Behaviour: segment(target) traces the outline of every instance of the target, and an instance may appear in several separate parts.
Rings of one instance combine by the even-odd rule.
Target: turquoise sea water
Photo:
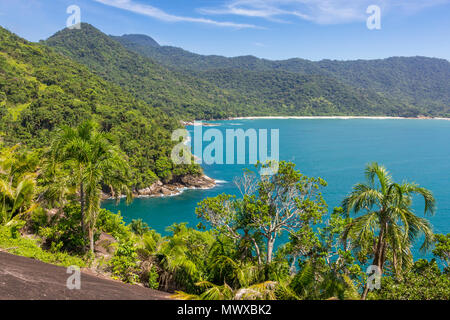
[[[436,233],[450,233],[450,121],[440,120],[388,120],[354,119],[347,120],[333,119],[259,119],[257,120],[240,120],[216,121],[220,126],[214,128],[225,132],[226,129],[279,129],[280,141],[280,160],[293,161],[305,175],[324,178],[329,183],[323,193],[331,211],[333,207],[339,206],[343,198],[351,189],[354,184],[364,180],[364,168],[367,163],[375,161],[385,165],[391,172],[395,180],[400,182],[406,180],[416,182],[434,192],[438,208],[435,216],[430,218]],[[187,190],[179,196],[160,198],[136,198],[131,205],[126,206],[123,202],[117,205],[112,201],[105,202],[102,206],[115,212],[120,210],[126,221],[141,218],[160,233],[166,234],[165,228],[176,222],[188,222],[190,227],[195,227],[199,222],[194,212],[198,202],[204,198],[214,196],[221,193],[238,193],[233,183],[233,178],[242,174],[242,169],[252,165],[203,165],[205,173],[212,178],[223,181],[216,188],[209,190]],[[419,215],[423,215],[423,204],[418,197],[413,205]],[[210,142],[203,142],[204,148]]]

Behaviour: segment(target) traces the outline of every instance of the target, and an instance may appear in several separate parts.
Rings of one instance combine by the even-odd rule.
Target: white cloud
[[[284,22],[286,17],[293,17],[314,22],[320,24],[331,24],[346,23],[365,20],[367,17],[366,10],[369,5],[378,5],[382,8],[382,12],[386,14],[393,11],[400,11],[410,13],[416,12],[428,7],[434,6],[446,3],[450,3],[450,0],[348,0],[228,0],[225,4],[220,7],[212,8],[202,8],[198,10],[202,13],[213,15],[236,15],[250,17],[263,18],[268,20]]]
[[[253,45],[259,47],[265,47],[265,44],[260,42],[254,42]]]
[[[179,16],[170,14],[160,9],[153,6],[141,4],[130,0],[94,0],[94,1],[110,6],[118,8],[139,14],[154,18],[162,21],[169,22],[186,22],[206,24],[212,25],[220,27],[229,27],[238,29],[249,28],[261,28],[257,26],[250,24],[245,24],[230,22],[225,22],[204,18],[198,18],[183,16]]]

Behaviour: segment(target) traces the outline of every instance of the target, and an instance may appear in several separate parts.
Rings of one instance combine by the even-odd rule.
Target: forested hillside
[[[268,111],[266,115],[310,115],[314,116],[325,115],[369,115],[414,116],[421,114],[419,110],[393,99],[388,99],[370,90],[355,88],[329,77],[317,75],[304,75],[287,72],[267,71],[258,72],[234,69],[232,70],[219,69],[194,73],[226,90],[232,90],[249,98],[257,105],[265,106]]]
[[[444,104],[442,115],[448,110],[445,69],[435,60],[425,66],[404,64],[403,75],[387,72],[400,64],[394,59],[384,66],[384,73],[377,73],[380,67],[335,65],[317,73],[252,68],[250,64],[268,63],[251,57],[238,58],[232,62],[248,60],[247,67],[187,70],[179,68],[169,69],[148,58],[132,52],[91,26],[83,24],[81,30],[63,30],[46,42],[39,44],[29,42],[0,27],[0,250],[67,267],[90,268],[90,272],[130,283],[175,293],[174,298],[190,300],[332,300],[341,299],[450,300],[450,234],[435,234],[429,219],[439,207],[431,189],[405,180],[397,182],[384,165],[372,162],[358,175],[367,178],[349,188],[339,207],[331,208],[325,200],[327,181],[307,176],[292,162],[279,161],[274,175],[260,175],[268,164],[260,163],[233,180],[241,195],[223,193],[202,199],[194,210],[199,223],[193,228],[179,220],[183,211],[193,209],[178,203],[164,237],[147,225],[138,209],[126,219],[137,217],[127,224],[122,216],[102,208],[101,204],[105,191],[118,200],[123,196],[130,202],[135,189],[174,184],[201,173],[199,166],[176,166],[170,161],[172,131],[180,126],[178,119],[220,117],[239,115],[416,115],[420,112],[436,112],[441,97]],[[393,92],[400,89],[414,103],[418,103],[407,89],[423,92],[423,101],[430,101],[429,109],[412,105]],[[366,270],[376,270],[381,279],[381,289],[372,291]],[[417,245],[433,254],[432,260],[418,259],[412,255]],[[129,36],[127,41],[140,40],[134,48],[157,45],[149,39]],[[155,218],[165,212],[141,203],[146,209],[155,211]],[[392,93],[384,92],[383,86],[397,87]],[[348,75],[338,80],[332,73]],[[414,88],[406,77],[417,80]],[[356,79],[362,82],[357,86],[350,84]],[[377,147],[368,139],[368,148]],[[306,67],[319,68],[304,61]]]
[[[171,132],[180,125],[159,109],[150,106],[119,87],[106,81],[90,72],[87,68],[55,52],[47,46],[31,43],[0,27],[0,121],[1,139],[7,144],[21,143],[31,148],[47,147],[54,131],[64,125],[75,126],[84,121],[91,119],[99,123],[101,129],[111,134],[110,139],[117,143],[128,156],[132,169],[130,184],[137,188],[148,186],[160,176],[165,176],[167,169],[180,175],[198,168],[174,168],[168,160],[172,147]]]
[[[292,72],[272,70],[263,66],[268,62],[250,57],[235,58],[238,67],[206,70],[188,70],[181,68],[167,68],[157,64],[154,60],[143,55],[144,48],[162,48],[154,40],[148,37],[129,35],[124,38],[109,37],[90,25],[83,24],[81,30],[62,30],[44,42],[60,52],[86,65],[98,75],[121,86],[152,105],[162,107],[168,114],[185,119],[200,119],[223,118],[235,116],[304,115],[371,115],[416,116],[427,112],[395,98],[389,98],[369,88],[356,88],[329,75],[320,73],[300,74]],[[124,48],[116,39],[121,40],[122,44],[140,53],[134,53]],[[221,61],[226,58],[219,57],[207,58]],[[178,61],[179,57],[174,57],[173,62]],[[178,64],[182,64],[184,60],[180,58]],[[196,55],[200,60],[202,56]]]
[[[382,93],[388,97],[400,99],[417,107],[425,110],[432,115],[450,115],[450,62],[443,59],[439,59],[423,57],[393,57],[387,59],[364,61],[365,60],[351,61],[338,61],[324,60],[317,63],[322,70],[325,70],[333,76],[351,85],[361,88],[369,88],[377,92]]]
[[[315,62],[297,58],[286,60],[274,61],[248,56],[229,58],[218,56],[205,56],[189,52],[179,48],[168,46],[159,46],[152,38],[142,35],[125,35],[121,37],[113,37],[127,48],[140,54],[151,58],[169,68],[196,71],[198,77],[202,77],[201,72],[207,72],[206,76],[209,80],[214,72],[218,74],[212,77],[222,83],[221,77],[224,72],[233,73],[245,71],[262,72],[272,71],[275,78],[287,72],[303,75],[325,76],[355,88],[369,90],[372,95],[376,93],[387,98],[391,103],[391,109],[397,109],[395,113],[386,113],[390,108],[383,109],[383,114],[409,116],[424,114],[432,116],[450,116],[450,62],[443,59],[420,57],[395,57],[386,59],[347,61],[325,60]],[[251,86],[253,81],[249,81],[246,86]],[[366,110],[357,110],[364,115]],[[404,106],[396,108],[395,104]],[[267,73],[260,75],[267,77]]]
[[[47,45],[51,46],[61,53],[87,66],[93,72],[107,80],[115,83],[153,106],[162,108],[169,115],[193,118],[218,118],[228,115],[237,115],[246,108],[243,97],[229,94],[209,83],[189,75],[173,72],[145,57],[127,50],[120,44],[89,24],[82,24],[80,31],[65,29],[57,33],[46,41]]]

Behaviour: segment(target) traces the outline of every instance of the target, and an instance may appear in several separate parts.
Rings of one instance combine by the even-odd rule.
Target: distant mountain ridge
[[[274,61],[250,56],[244,56],[229,58],[220,56],[195,54],[177,47],[165,46],[152,47],[143,45],[138,48],[122,37],[115,37],[115,39],[131,50],[148,57],[170,68],[195,71],[200,78],[202,72],[210,73],[217,69],[227,69],[231,72],[235,72],[235,69],[250,71],[282,71],[296,73],[304,75],[319,75],[333,78],[348,85],[361,89],[368,89],[390,98],[413,106],[434,115],[448,114],[450,109],[450,61],[443,59],[420,57],[393,57],[385,59],[345,61],[331,60],[323,60],[316,62],[298,58]]]
[[[341,62],[327,60],[316,62],[300,59],[274,61],[248,56],[229,58],[218,56],[202,56],[179,48],[160,46],[153,38],[143,35],[108,36],[89,24],[83,23],[81,30],[61,30],[44,42],[61,53],[89,67],[92,72],[120,86],[151,105],[159,107],[171,116],[183,119],[215,119],[239,116],[268,116],[273,115],[320,116],[329,115],[400,116],[415,117],[420,115],[431,116],[450,116],[450,85],[447,80],[450,75],[449,61],[429,58],[393,58],[382,60]]]
[[[129,47],[136,46],[136,51],[140,47],[144,49],[144,48],[151,47],[160,47],[159,43],[149,36],[145,35],[137,34],[128,34],[117,37],[112,35],[109,36],[113,39],[122,43],[123,44],[127,44],[123,46]]]
[[[162,108],[166,113],[172,116],[180,115],[188,118],[201,117],[205,118],[222,117],[221,111],[225,110],[235,97],[229,95],[215,86],[208,83],[191,75],[173,72],[155,61],[129,50],[113,39],[91,25],[83,23],[80,30],[65,29],[56,33],[44,43],[72,59],[87,66],[91,71],[109,81],[119,85],[136,96],[153,106]],[[152,42],[146,38],[145,43]],[[132,35],[129,39],[136,39]]]

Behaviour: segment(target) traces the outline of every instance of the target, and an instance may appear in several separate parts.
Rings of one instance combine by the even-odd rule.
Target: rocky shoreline
[[[181,194],[184,190],[189,189],[209,189],[214,188],[216,184],[215,180],[205,175],[201,175],[199,176],[186,176],[181,178],[179,182],[164,184],[160,181],[156,182],[149,187],[137,191],[134,195],[136,197],[156,197],[173,196]]]
[[[133,197],[137,198],[150,197],[158,197],[175,196],[181,194],[184,190],[191,189],[213,189],[216,185],[216,181],[213,179],[205,175],[194,176],[194,175],[183,176],[178,182],[167,183],[165,184],[158,180],[150,186],[146,188],[138,190],[133,193]],[[112,199],[111,195],[103,194],[103,200]]]

